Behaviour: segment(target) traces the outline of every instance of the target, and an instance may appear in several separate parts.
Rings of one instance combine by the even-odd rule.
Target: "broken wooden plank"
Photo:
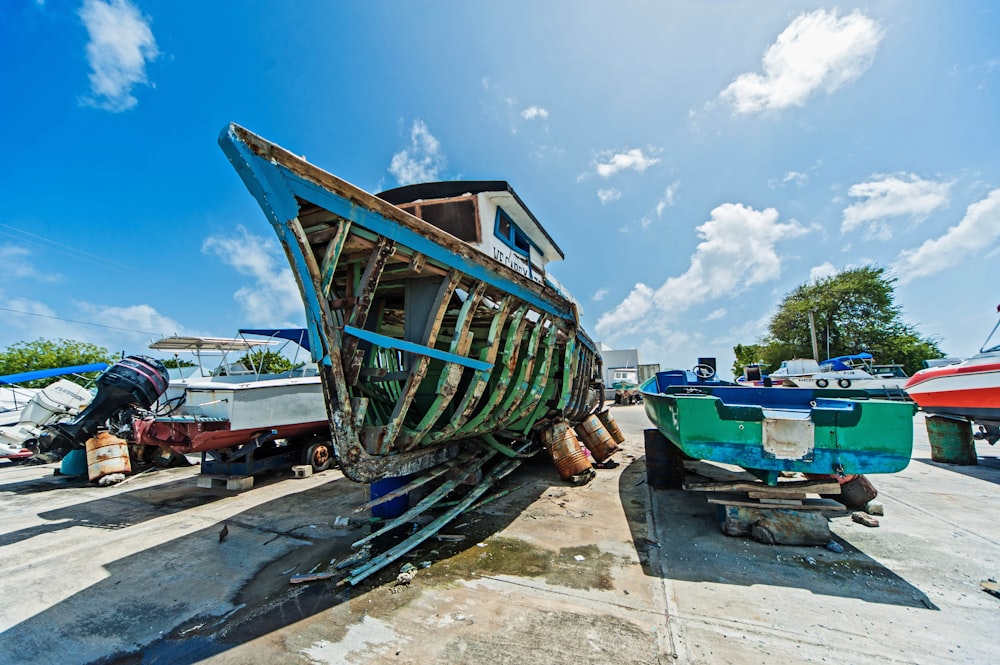
[[[861,524],[867,527],[874,528],[879,526],[879,522],[876,518],[861,511],[857,511],[851,514],[851,517],[854,522]]]
[[[750,498],[763,499],[801,500],[806,498],[807,494],[804,492],[792,491],[748,491],[747,494]]]
[[[777,486],[770,486],[758,481],[706,482],[685,482],[682,486],[684,490],[696,491],[725,492],[760,492],[783,493],[788,492],[797,493],[840,494],[840,484],[832,480],[810,480],[808,481],[793,481],[779,482]]]
[[[709,503],[716,504],[760,508],[806,510],[847,511],[844,505],[832,499],[803,499],[799,505],[792,506],[780,503],[756,501],[740,495],[722,495],[718,496],[710,496],[706,499]]]

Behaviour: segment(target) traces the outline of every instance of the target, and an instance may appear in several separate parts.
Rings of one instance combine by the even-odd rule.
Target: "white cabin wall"
[[[478,195],[478,203],[482,241],[481,246],[482,251],[495,260],[538,282],[542,282],[544,277],[544,271],[540,271],[535,268],[530,268],[526,259],[496,237],[494,230],[496,221],[497,204],[493,202],[487,194],[482,193]],[[531,262],[535,267],[543,264],[542,258],[534,247],[529,249]]]

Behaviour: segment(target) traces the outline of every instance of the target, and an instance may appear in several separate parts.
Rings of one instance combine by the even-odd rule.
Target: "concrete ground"
[[[0,662],[23,663],[752,663],[756,662],[905,663],[1000,662],[1000,599],[981,591],[979,581],[1000,576],[1000,451],[979,442],[980,465],[966,467],[932,463],[921,416],[914,419],[915,445],[912,464],[896,475],[870,477],[886,510],[878,528],[863,527],[842,516],[830,521],[842,554],[815,547],[769,546],[723,535],[704,495],[680,490],[651,490],[645,480],[642,431],[650,426],[640,405],[612,408],[627,438],[616,469],[600,470],[592,483],[577,488],[562,483],[548,460],[535,458],[504,481],[510,493],[445,527],[446,540],[433,540],[377,577],[350,588],[330,582],[289,585],[291,575],[326,569],[350,554],[350,544],[370,528],[353,508],[365,500],[364,489],[332,470],[303,480],[282,476],[258,479],[255,489],[239,493],[195,487],[197,467],[156,471],[107,489],[53,476],[51,467],[0,467]],[[404,561],[418,567],[410,585],[394,584]],[[698,461],[688,471],[708,475],[713,469]]]

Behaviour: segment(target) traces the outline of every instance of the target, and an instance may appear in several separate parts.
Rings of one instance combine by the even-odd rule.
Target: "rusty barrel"
[[[543,431],[542,440],[563,480],[570,480],[579,475],[587,473],[592,467],[573,429],[567,421],[559,421],[548,429]]]
[[[617,444],[608,429],[596,415],[590,415],[575,427],[576,434],[589,451],[597,463],[603,462],[618,450]]]
[[[131,466],[127,442],[106,432],[101,432],[86,441],[86,449],[89,481],[95,481],[107,475],[131,473]]]
[[[616,443],[620,444],[624,443],[625,438],[620,428],[610,410],[606,409],[596,414],[597,416],[606,428]]]
[[[871,501],[877,497],[878,491],[863,474],[852,474],[840,477],[831,475],[826,477],[837,481],[840,485],[840,494],[821,494],[821,497],[838,501],[848,508],[853,509],[862,509]]]
[[[931,450],[931,459],[936,462],[960,465],[976,465],[978,461],[971,423],[966,419],[943,416],[926,416],[925,425]]]

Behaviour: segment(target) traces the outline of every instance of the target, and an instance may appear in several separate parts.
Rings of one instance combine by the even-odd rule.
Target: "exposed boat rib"
[[[348,583],[354,585],[396,560],[439,532],[442,528],[463,512],[495,483],[518,467],[521,463],[521,459],[506,459],[499,464],[466,494],[464,498],[432,522],[396,546],[374,557],[364,564],[351,570],[348,577],[340,583]]]
[[[404,524],[411,522],[415,517],[432,508],[442,499],[464,482],[466,478],[473,476],[480,470],[485,463],[497,455],[497,451],[491,450],[487,450],[472,460],[471,464],[462,470],[454,477],[444,482],[437,488],[401,515],[389,521],[380,528],[367,536],[353,543],[350,547],[355,548],[362,547],[376,538],[387,533]]]

